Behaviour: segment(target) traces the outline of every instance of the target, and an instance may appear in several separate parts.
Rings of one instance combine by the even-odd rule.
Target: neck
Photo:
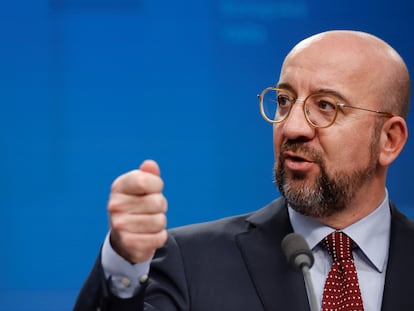
[[[367,189],[359,191],[359,195],[354,198],[350,203],[347,208],[332,215],[325,217],[320,217],[316,219],[324,224],[337,230],[341,230],[353,224],[367,216],[380,206],[383,201],[385,197],[385,187],[382,187],[381,190],[376,191],[372,189]]]

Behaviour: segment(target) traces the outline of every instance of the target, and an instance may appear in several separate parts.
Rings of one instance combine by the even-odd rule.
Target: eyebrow
[[[275,89],[276,88],[284,89],[296,94],[296,92],[295,92],[293,87],[288,83],[278,83],[275,85]]]

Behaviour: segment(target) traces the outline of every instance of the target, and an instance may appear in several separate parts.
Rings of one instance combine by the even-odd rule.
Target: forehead
[[[332,38],[319,38],[306,40],[298,44],[287,56],[283,64],[280,76],[279,83],[287,83],[298,91],[303,89],[307,92],[314,91],[321,88],[327,88],[335,90],[342,93],[352,93],[361,97],[363,92],[368,91],[369,86],[378,74],[379,61],[372,50],[371,44],[360,39],[351,37],[339,38],[334,37]]]
[[[334,42],[325,40],[325,41],[316,42],[310,45],[300,46],[292,50],[286,58],[282,67],[282,72],[295,69],[305,72],[309,71],[315,77],[336,74],[339,78],[346,75],[358,74],[359,71],[366,71],[369,64],[366,61],[365,51],[352,46],[344,46],[343,42]]]

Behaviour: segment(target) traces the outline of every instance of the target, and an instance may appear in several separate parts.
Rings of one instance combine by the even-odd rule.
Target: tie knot
[[[348,236],[344,233],[339,231],[335,231],[325,237],[322,243],[328,251],[328,252],[333,259],[333,261],[352,259],[353,257],[352,252],[353,244],[353,240]]]

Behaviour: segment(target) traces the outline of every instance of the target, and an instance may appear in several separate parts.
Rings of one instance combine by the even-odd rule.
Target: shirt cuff
[[[108,233],[104,242],[101,255],[101,261],[105,276],[109,283],[109,288],[114,295],[120,298],[131,298],[137,293],[140,288],[142,282],[146,281],[148,273],[149,273],[151,258],[143,263],[131,264],[115,252],[110,243],[109,235],[111,234]]]

